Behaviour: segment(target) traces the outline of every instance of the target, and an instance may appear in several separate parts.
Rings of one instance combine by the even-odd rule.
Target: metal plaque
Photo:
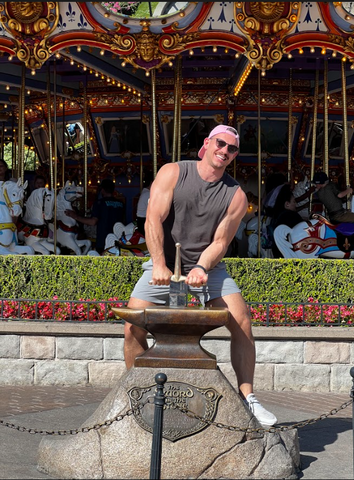
[[[180,411],[179,407],[182,406],[199,416],[211,421],[213,420],[216,414],[218,402],[222,396],[213,387],[203,388],[180,382],[171,381],[164,384],[165,403],[164,408],[162,437],[173,442],[182,438],[196,434],[209,426],[205,422],[188,416],[184,413]],[[144,429],[152,433],[153,432],[154,414],[155,407],[154,403],[148,403],[140,410],[136,410],[134,416],[137,423]],[[136,407],[146,401],[148,397],[154,397],[156,390],[156,384],[146,387],[134,387],[128,391],[131,407]]]

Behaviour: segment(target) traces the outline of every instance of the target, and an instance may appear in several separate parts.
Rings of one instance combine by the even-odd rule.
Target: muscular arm
[[[234,196],[226,214],[215,232],[213,241],[204,251],[201,255],[198,261],[198,265],[202,265],[207,271],[216,266],[222,259],[225,255],[228,247],[235,235],[243,218],[247,211],[247,207],[248,203],[246,195],[241,188],[238,188]],[[207,282],[207,275],[199,268],[194,268],[189,273],[187,277],[186,283],[194,286],[198,286]]]
[[[178,163],[171,163],[163,166],[159,171],[152,185],[150,195],[147,211],[145,226],[145,236],[148,249],[153,262],[153,269],[152,280],[154,284],[165,285],[169,285],[172,272],[166,267],[165,257],[163,249],[164,239],[164,234],[162,225],[168,214],[172,203],[174,189],[178,179],[179,171]]]
[[[342,198],[347,196],[348,195],[353,193],[353,189],[350,187],[347,188],[347,189],[341,192],[337,195],[339,197],[337,198]]]

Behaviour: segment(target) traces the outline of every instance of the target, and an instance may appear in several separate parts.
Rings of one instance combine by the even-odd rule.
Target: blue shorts
[[[241,292],[235,282],[226,271],[225,262],[221,262],[208,272],[208,281],[206,286],[200,287],[195,287],[187,286],[191,295],[197,297],[203,306],[211,300],[222,297],[227,295]],[[142,267],[144,272],[134,288],[131,297],[157,304],[164,305],[168,303],[169,289],[169,285],[149,285],[149,282],[152,278],[152,259],[144,263]]]

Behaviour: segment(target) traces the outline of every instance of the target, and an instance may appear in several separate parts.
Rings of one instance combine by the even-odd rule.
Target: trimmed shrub
[[[13,256],[0,256],[1,298],[14,298],[51,299],[55,296],[64,300],[94,299],[99,300],[107,300],[113,297],[123,300],[128,300],[132,289],[142,273],[141,265],[149,258],[128,257],[59,256],[25,256],[15,255]],[[281,259],[225,258],[228,271],[241,289],[246,302],[292,302],[297,303],[306,302],[311,297],[320,302],[331,302],[350,303],[354,302],[354,264],[352,260],[337,260],[309,259],[303,260]]]

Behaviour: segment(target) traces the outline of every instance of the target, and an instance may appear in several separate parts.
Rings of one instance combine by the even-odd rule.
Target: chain
[[[76,435],[80,433],[86,433],[92,430],[98,430],[103,427],[109,426],[116,422],[123,420],[125,417],[130,416],[138,412],[143,409],[145,405],[154,401],[153,397],[148,397],[145,402],[141,404],[137,404],[132,408],[126,411],[125,413],[118,415],[112,419],[107,420],[102,423],[99,423],[89,427],[82,427],[77,429],[63,430],[52,431],[46,430],[39,430],[34,428],[30,428],[13,424],[0,419],[0,425],[23,432],[26,432],[32,434],[39,434],[45,436],[56,435],[60,436],[71,435]]]
[[[214,422],[194,413],[185,407],[176,404],[176,408],[189,417],[205,423],[210,426],[212,425],[218,428],[225,429],[230,431],[250,433],[258,433],[258,434],[282,432],[304,427],[325,419],[336,414],[341,410],[347,408],[354,401],[350,399],[337,408],[334,408],[328,412],[317,417],[292,424],[287,426],[283,425],[266,429],[262,427],[258,428],[243,427],[228,425],[218,422]],[[96,424],[90,427],[83,427],[76,429],[51,431],[47,430],[40,430],[17,425],[5,421],[0,419],[0,425],[17,430],[21,432],[26,432],[31,434],[50,435],[57,435],[61,436],[68,435],[76,435],[80,433],[86,433],[92,430],[98,430],[103,427],[109,426],[116,422],[123,420],[126,417],[137,413],[144,408],[145,404],[150,404],[154,402],[154,397],[148,397],[144,403],[136,405],[122,414],[118,415],[112,419],[107,420],[102,423]]]
[[[265,433],[275,433],[280,430],[281,432],[291,430],[297,428],[301,428],[315,423],[336,414],[347,407],[352,404],[353,400],[348,400],[339,407],[333,409],[327,413],[322,414],[318,417],[302,421],[288,426],[282,425],[275,427],[271,427],[268,429],[262,428],[255,428],[234,426],[228,425],[218,422],[214,422],[196,414],[185,407],[179,405],[175,405],[181,412],[185,414],[189,417],[203,422],[210,426],[211,425],[224,429],[231,431],[250,433],[258,433],[262,435]]]

